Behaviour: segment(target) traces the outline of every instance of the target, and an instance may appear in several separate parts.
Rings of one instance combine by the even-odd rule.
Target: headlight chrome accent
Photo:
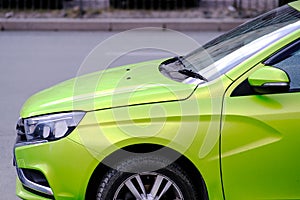
[[[77,126],[84,116],[86,112],[70,112],[66,113],[52,114],[28,118],[24,119],[24,128],[26,139],[29,142],[45,140],[48,141],[52,141],[57,140],[66,136],[72,132]]]

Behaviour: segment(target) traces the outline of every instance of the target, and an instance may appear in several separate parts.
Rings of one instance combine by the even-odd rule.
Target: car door
[[[253,72],[253,70],[244,76],[229,88],[227,93],[224,98],[221,137],[221,159],[222,179],[225,197],[227,199],[300,199],[300,43],[300,40],[288,45],[265,61],[254,67],[254,71],[259,68],[268,67],[270,66],[281,69],[287,73],[290,80],[290,89],[284,92],[280,90],[265,94],[256,93],[250,85],[248,79]]]

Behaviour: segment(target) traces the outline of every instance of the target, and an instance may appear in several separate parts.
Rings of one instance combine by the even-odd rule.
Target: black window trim
[[[265,65],[269,66],[273,66],[273,64],[279,62],[277,61],[281,59],[278,59],[278,57],[282,57],[284,54],[295,46],[300,45],[300,38],[299,38],[295,40],[290,43],[279,50],[271,55],[271,56],[261,63],[263,63]]]

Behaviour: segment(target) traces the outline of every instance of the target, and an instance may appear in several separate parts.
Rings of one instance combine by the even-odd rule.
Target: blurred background
[[[0,0],[0,18],[154,18],[179,18],[251,18],[281,5],[291,2],[291,0]]]

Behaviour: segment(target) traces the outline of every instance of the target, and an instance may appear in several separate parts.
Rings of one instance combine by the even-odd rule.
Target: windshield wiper
[[[206,78],[199,74],[191,70],[185,69],[181,69],[183,70],[178,70],[178,72],[187,76],[190,77],[202,80],[206,82],[208,82],[208,80]]]
[[[176,58],[182,66],[186,68],[186,66],[183,62],[183,58],[184,60],[183,56],[180,56],[176,57]]]

